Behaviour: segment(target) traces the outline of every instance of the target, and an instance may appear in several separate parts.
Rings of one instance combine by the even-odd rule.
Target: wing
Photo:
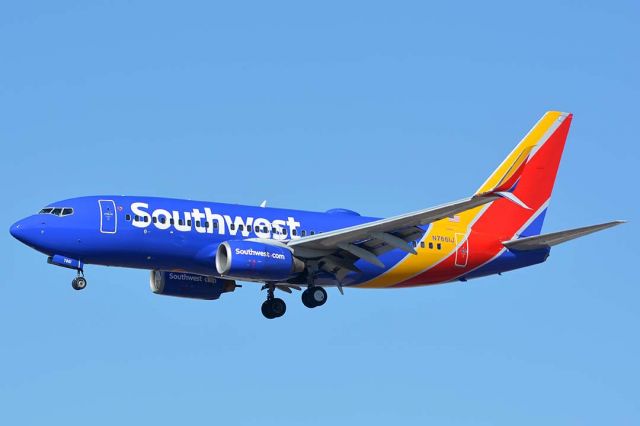
[[[378,257],[385,252],[394,249],[398,249],[415,254],[415,250],[409,243],[419,238],[425,232],[420,227],[456,214],[494,201],[500,198],[505,198],[516,202],[501,192],[487,192],[457,201],[422,210],[310,236],[289,241],[288,245],[298,257],[309,259],[316,259],[318,268],[336,275],[339,281],[349,272],[359,272],[354,264],[357,260],[362,259],[380,267],[385,266]]]
[[[529,237],[522,238],[503,242],[503,245],[509,249],[525,251],[546,248],[602,230],[624,223],[626,221],[614,221],[606,223],[552,233]]]

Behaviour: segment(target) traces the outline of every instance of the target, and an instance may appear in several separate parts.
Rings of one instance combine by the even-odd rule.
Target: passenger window
[[[143,218],[143,222],[149,222],[149,216],[144,216]]]
[[[293,236],[296,236],[297,234],[297,230],[295,229],[293,229],[291,233],[292,233]]]
[[[265,227],[267,226],[263,227],[263,233],[268,233],[269,231],[267,227]]]
[[[204,228],[207,229],[209,228],[209,223],[210,222],[206,221],[204,223]]]
[[[134,218],[135,221],[140,221],[140,219],[138,215],[135,215]]]
[[[283,235],[287,235],[287,230],[286,229],[282,229],[282,233]]]
[[[193,220],[189,219],[187,221],[187,226],[191,226],[192,225],[192,221]]]
[[[441,247],[441,243],[437,243],[437,250],[441,250],[442,246]]]
[[[412,244],[414,248],[418,245],[417,244],[416,241],[412,241]]]
[[[238,227],[239,231],[243,231],[244,230],[244,226],[243,225],[239,225]]]
[[[311,230],[313,231],[310,231],[310,235],[315,235],[315,231]]]
[[[126,221],[130,221],[131,219],[131,215],[127,214],[126,213],[125,219]]]
[[[431,242],[430,241],[428,245],[429,249],[433,249],[433,243]]]
[[[423,240],[420,244],[420,247],[424,249],[425,247],[425,243]]]
[[[195,226],[197,227],[201,227],[201,223],[200,221],[196,221]]]
[[[247,225],[247,231],[251,232],[252,231],[252,227],[251,225]]]
[[[306,230],[302,230],[301,232],[301,236],[303,237],[306,236]],[[294,231],[295,233],[295,230]]]
[[[178,222],[178,223],[180,226],[184,225],[184,221],[183,219],[179,219]]]
[[[154,216],[152,219],[153,224],[154,223],[157,223],[157,220],[158,218]]]
[[[235,224],[231,224],[230,227],[231,230],[235,230]]]
[[[214,229],[218,228],[218,222],[213,221],[215,222],[213,222],[213,227]]]

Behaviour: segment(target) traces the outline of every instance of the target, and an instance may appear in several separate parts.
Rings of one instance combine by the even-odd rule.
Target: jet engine
[[[153,293],[163,295],[186,298],[209,300],[216,300],[224,293],[234,291],[236,286],[235,281],[207,276],[179,272],[159,271],[155,270],[151,271],[150,282],[150,287]]]
[[[218,248],[216,255],[216,268],[219,275],[242,279],[264,281],[280,281],[285,280],[304,270],[304,262],[294,257],[292,253],[288,248],[254,241],[238,240],[223,242]]]

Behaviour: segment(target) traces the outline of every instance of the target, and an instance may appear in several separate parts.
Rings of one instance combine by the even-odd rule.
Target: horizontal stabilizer
[[[509,249],[518,250],[533,250],[547,248],[577,238],[605,229],[624,223],[626,221],[614,221],[606,223],[600,224],[546,234],[507,241],[502,244]]]

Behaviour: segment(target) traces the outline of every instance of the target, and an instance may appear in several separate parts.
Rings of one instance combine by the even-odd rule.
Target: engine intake
[[[234,291],[236,286],[235,281],[188,273],[160,271],[155,270],[151,271],[150,282],[150,287],[153,293],[163,295],[177,297],[207,300],[216,300],[224,293]]]
[[[291,251],[287,248],[253,241],[235,240],[224,242],[218,247],[216,255],[216,269],[220,275],[243,279],[265,281],[278,281],[285,280],[304,270],[304,263],[292,255]]]

